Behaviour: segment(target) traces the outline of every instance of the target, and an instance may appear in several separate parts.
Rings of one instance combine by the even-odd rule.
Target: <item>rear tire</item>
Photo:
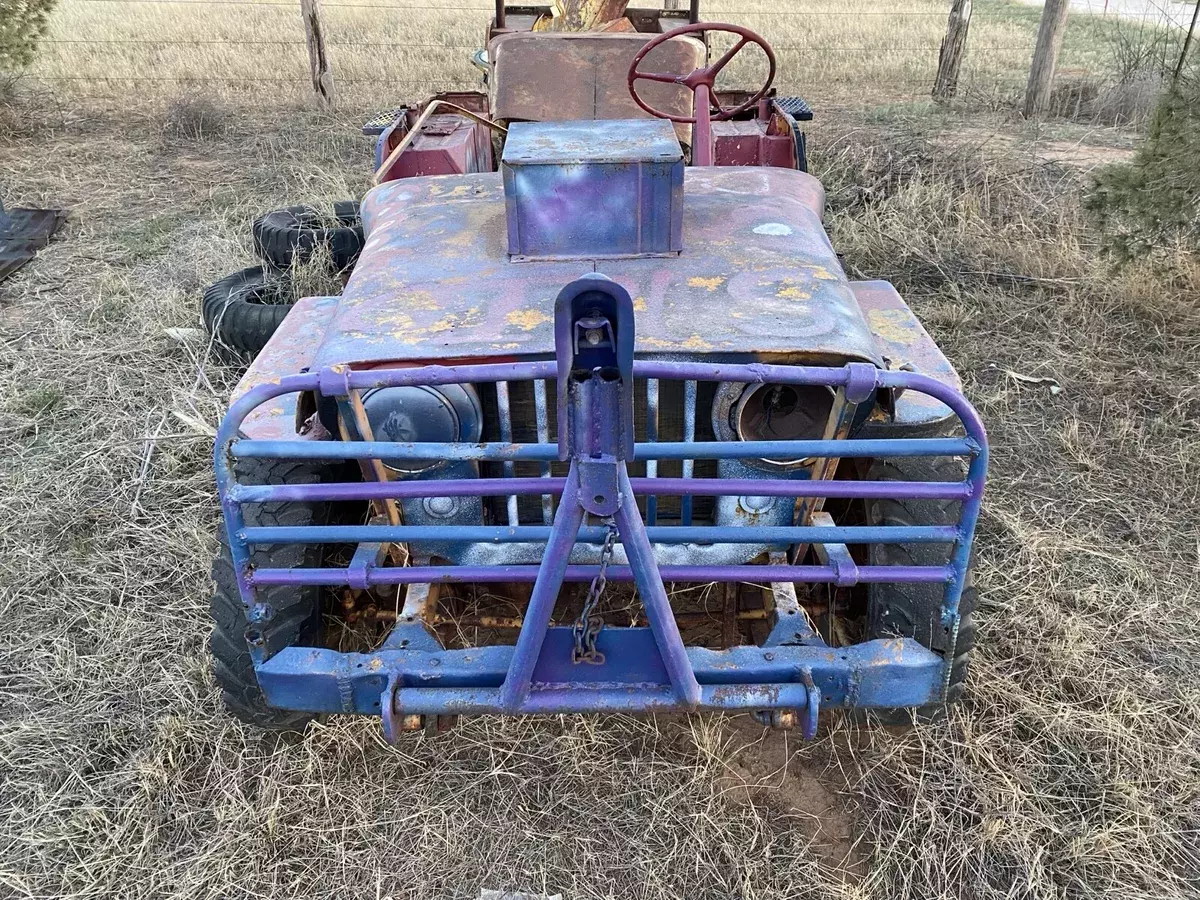
[[[314,716],[308,713],[280,709],[268,706],[257,679],[246,638],[248,620],[237,586],[226,530],[222,523],[220,534],[220,548],[212,569],[215,590],[209,608],[214,625],[210,643],[214,676],[223,693],[224,706],[241,721],[271,731],[300,732]],[[259,628],[267,659],[290,645],[315,645],[320,634],[322,593],[319,586],[271,586],[258,588],[258,598],[272,607],[275,616]],[[327,503],[277,502],[242,506],[247,526],[303,526],[327,523],[331,512]],[[290,460],[240,460],[238,481],[249,484],[303,484],[320,482],[320,469]],[[319,545],[280,544],[255,546],[251,558],[254,566],[287,568],[320,565],[322,552]]]
[[[944,590],[941,584],[907,584],[885,583],[868,585],[866,638],[873,639],[901,636],[914,639],[943,656],[950,650],[952,634],[941,622],[941,608]],[[960,519],[960,501],[879,499],[867,503],[867,523],[873,526],[956,525]],[[958,459],[943,457],[916,457],[876,460],[869,469],[869,481],[961,481],[965,475]],[[972,573],[968,568],[959,608],[960,620],[946,703],[956,702],[962,696],[976,636],[973,614],[977,603]],[[950,558],[951,544],[870,544],[869,564],[873,566],[902,565],[946,565]],[[909,724],[913,721],[932,721],[945,714],[946,704],[939,703],[914,708],[881,709],[871,711],[886,724]]]

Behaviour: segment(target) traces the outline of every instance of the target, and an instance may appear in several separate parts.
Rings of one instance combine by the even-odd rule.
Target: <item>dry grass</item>
[[[273,105],[305,98],[310,92],[302,22],[295,5],[272,0],[226,0],[211,4],[190,0],[60,0],[47,42],[33,72],[63,93],[105,94],[117,102],[131,95],[173,97],[187,89]],[[872,0],[726,0],[702,4],[707,19],[733,21],[758,29],[778,50],[782,89],[823,101],[881,101],[928,97],[946,24],[945,0],[897,0],[884,6]],[[330,56],[339,92],[345,104],[389,106],[438,86],[476,87],[480,73],[469,64],[470,53],[481,45],[492,6],[485,0],[332,0],[325,4]],[[1039,11],[1002,0],[977,0],[961,82],[964,94],[1002,104],[1013,103],[1024,85],[1036,35]],[[1076,13],[1072,18],[1060,64],[1068,73],[1095,73],[1125,66],[1146,47],[1176,48],[1181,40],[1175,31]]]
[[[1050,133],[982,115],[910,118],[903,109],[821,116],[810,141],[831,200],[830,229],[852,275],[893,278],[957,364],[992,433],[994,464],[979,544],[982,643],[965,703],[946,724],[901,735],[830,720],[811,746],[727,718],[473,720],[451,736],[386,747],[373,721],[335,720],[294,743],[276,743],[234,724],[220,709],[206,654],[208,570],[217,518],[209,460],[211,435],[235,376],[201,340],[176,342],[163,329],[195,326],[204,284],[252,261],[247,226],[256,213],[285,203],[324,202],[362,193],[369,157],[352,119],[223,103],[220,139],[168,129],[171,102],[187,92],[112,108],[74,105],[0,137],[4,202],[69,206],[67,233],[0,290],[0,616],[0,897],[477,897],[480,886],[560,891],[570,898],[1194,898],[1200,895],[1200,384],[1200,272],[1184,258],[1168,269],[1107,270],[1079,213],[1080,170],[1047,160],[1049,147],[1123,144],[1127,135],[1059,126]],[[1055,396],[1005,372],[1054,377],[1065,389]]]

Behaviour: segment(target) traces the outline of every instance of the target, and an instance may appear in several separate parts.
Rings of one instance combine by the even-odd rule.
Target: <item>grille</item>
[[[666,380],[639,378],[634,380],[635,434],[637,442],[709,442],[717,440],[712,423],[712,408],[717,382]],[[549,444],[557,442],[556,379],[475,384],[484,410],[484,439],[506,442]],[[690,524],[712,522],[715,502],[713,497],[659,497],[652,495],[637,500],[647,524]],[[494,521],[507,524],[551,524],[555,501],[551,494],[540,496],[490,498],[486,503]],[[716,477],[716,460],[669,460],[639,460],[630,465],[630,475],[637,477]],[[561,477],[567,475],[567,462],[522,462],[482,463],[481,474],[485,477]]]

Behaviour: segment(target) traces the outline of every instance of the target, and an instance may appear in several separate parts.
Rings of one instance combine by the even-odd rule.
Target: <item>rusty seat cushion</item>
[[[505,33],[492,39],[489,48],[491,64],[491,110],[496,119],[512,121],[550,121],[642,118],[650,116],[631,98],[626,77],[633,58],[654,35],[638,33],[563,33]],[[705,47],[699,40],[681,36],[658,46],[640,65],[643,71],[686,75],[705,64]],[[686,87],[640,80],[637,88],[647,103],[668,113],[691,116],[694,97]],[[689,138],[690,126],[676,126],[681,140]]]

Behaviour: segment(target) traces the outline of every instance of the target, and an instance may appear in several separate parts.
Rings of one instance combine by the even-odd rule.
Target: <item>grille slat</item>
[[[534,399],[537,436],[537,442],[541,444],[549,444],[549,421],[547,385],[545,380],[539,379],[534,381]],[[544,494],[541,499],[543,523],[549,525],[552,521],[554,512],[552,495]],[[546,478],[552,477],[551,466],[549,462],[540,464],[541,477]]]
[[[657,442],[659,431],[659,381],[655,379],[647,379],[646,384],[646,432],[645,437],[647,442]],[[657,525],[657,511],[658,498],[652,495],[646,498],[645,502],[646,510],[646,519],[649,525]],[[646,476],[652,478],[656,478],[658,470],[658,460],[647,460],[646,465]]]
[[[635,438],[639,441],[715,441],[710,414],[717,383],[635,378]],[[556,379],[476,384],[484,407],[484,438],[522,443],[555,444],[557,437]],[[639,497],[639,504],[648,524],[686,524],[711,521],[715,502],[713,497]],[[485,501],[496,521],[506,521],[510,524],[552,524],[555,499],[550,495],[527,495],[513,498],[489,498]],[[630,476],[665,477],[708,477],[716,475],[715,460],[676,460],[637,461],[629,463]],[[514,463],[485,463],[482,472],[493,477],[563,477],[567,471],[566,463],[519,461]],[[514,498],[517,509],[516,522],[511,515]],[[690,519],[683,515],[690,505]]]
[[[499,422],[500,439],[509,444],[513,441],[513,427],[508,382],[501,381],[495,384]],[[509,525],[515,526],[519,524],[518,499],[516,495],[508,495],[505,500]],[[506,461],[502,466],[505,477],[512,478],[516,475],[515,463]]]

